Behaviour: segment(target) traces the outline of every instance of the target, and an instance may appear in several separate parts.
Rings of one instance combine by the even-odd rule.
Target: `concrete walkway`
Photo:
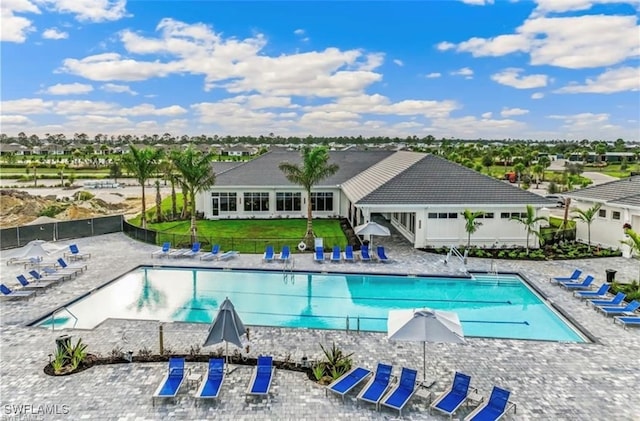
[[[55,331],[26,327],[26,323],[74,298],[143,264],[158,264],[149,255],[158,248],[134,241],[120,233],[75,240],[81,251],[92,254],[87,272],[75,279],[49,289],[28,302],[3,302],[0,308],[0,419],[11,419],[27,409],[37,413],[20,419],[63,420],[98,419],[102,420],[221,419],[325,420],[329,419],[368,420],[398,419],[398,413],[385,409],[377,413],[372,405],[357,405],[352,392],[344,401],[334,396],[325,397],[324,390],[300,373],[281,370],[276,373],[271,399],[245,400],[245,390],[251,374],[250,367],[238,366],[227,376],[219,402],[196,405],[193,397],[196,385],[183,385],[176,402],[159,402],[153,407],[151,396],[165,373],[166,363],[101,365],[71,376],[49,377],[43,373],[57,336],[67,333],[88,343],[90,352],[108,356],[116,347],[137,352],[145,347],[158,353],[158,321],[109,320],[92,330]],[[438,394],[448,386],[456,370],[469,374],[481,394],[488,395],[495,384],[512,391],[512,400],[517,403],[517,414],[511,413],[506,419],[531,420],[637,420],[640,408],[637,392],[640,388],[640,329],[625,330],[548,281],[549,276],[569,274],[576,266],[594,274],[601,283],[606,268],[616,268],[619,280],[637,277],[639,262],[620,258],[571,261],[537,262],[494,261],[498,271],[517,271],[526,276],[553,301],[597,338],[597,343],[586,344],[471,338],[464,345],[432,344],[427,347],[427,373],[437,378],[435,385],[412,399],[403,414],[403,420],[443,420],[447,417],[428,413],[429,393]],[[319,344],[335,343],[346,352],[353,352],[354,363],[373,369],[378,361],[393,364],[397,375],[401,366],[417,368],[422,376],[422,347],[415,343],[389,343],[383,333],[359,333],[340,331],[252,327],[250,357],[269,353],[277,360],[300,361],[303,356],[313,359],[321,359]],[[381,273],[458,274],[462,266],[453,262],[445,266],[440,256],[413,250],[396,237],[384,239],[389,254],[396,262],[388,264],[324,265],[327,270]],[[203,343],[208,325],[164,322],[165,346],[176,353],[185,353]],[[216,264],[231,268],[264,268],[260,255],[244,255]],[[24,271],[21,266],[6,266],[6,259],[2,259],[1,283],[14,285],[15,275]],[[296,270],[318,269],[310,254],[294,254]],[[487,271],[493,262],[483,259],[469,259],[469,270]],[[473,408],[463,408],[454,418],[463,418]],[[189,364],[194,371],[205,372],[203,364]],[[37,415],[38,410],[57,410],[58,414]],[[188,265],[200,266],[200,260],[189,260]]]

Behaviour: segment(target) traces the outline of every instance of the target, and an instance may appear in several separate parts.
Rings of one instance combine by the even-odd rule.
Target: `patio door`
[[[212,214],[213,216],[217,216],[219,215],[220,205],[220,198],[218,197],[213,197],[212,200]]]

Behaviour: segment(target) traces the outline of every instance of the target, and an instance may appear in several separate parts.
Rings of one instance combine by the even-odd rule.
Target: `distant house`
[[[585,210],[592,207],[598,202],[602,205],[597,216],[591,225],[591,243],[614,248],[619,248],[624,237],[623,225],[628,222],[634,231],[640,232],[640,176],[635,176],[565,193],[565,196],[571,198],[571,207],[576,207]],[[576,239],[586,242],[588,238],[588,227],[586,223],[577,222]]]
[[[235,147],[227,148],[223,148],[222,151],[222,155],[234,156],[239,157],[244,156],[248,156],[253,155],[253,151],[250,149],[245,147],[237,146],[233,146]]]
[[[290,183],[279,168],[280,162],[301,163],[300,152],[275,150],[221,172],[217,171],[216,184],[208,191],[198,194],[196,208],[210,219],[237,218],[306,218],[306,205],[310,200],[316,218],[329,217],[345,217],[355,226],[370,221],[374,215],[383,215],[414,247],[466,245],[465,221],[461,214],[466,209],[485,212],[481,227],[472,237],[472,244],[480,246],[525,246],[526,234],[523,225],[509,218],[526,213],[526,205],[532,205],[536,210],[554,205],[551,201],[457,164],[430,154],[401,151],[329,151],[330,162],[339,165],[339,171],[315,186],[309,198],[300,186]],[[531,238],[531,247],[537,247]]]
[[[13,143],[9,144],[0,144],[0,155],[7,155],[11,154],[19,156],[31,155],[31,150],[24,146],[17,143]]]

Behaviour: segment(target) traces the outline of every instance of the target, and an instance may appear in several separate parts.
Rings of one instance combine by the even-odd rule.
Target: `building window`
[[[282,192],[276,193],[276,211],[301,211],[301,193]]]
[[[416,218],[415,213],[410,213],[409,216],[409,226],[408,228],[410,232],[415,233],[415,226]]]
[[[478,219],[493,219],[494,217],[494,213],[485,213],[478,216]]]
[[[615,220],[620,220],[621,217],[621,213],[617,211],[612,211],[612,219]]]
[[[606,210],[604,209],[600,209],[598,212],[598,216],[602,218],[606,218]]]
[[[510,214],[507,212],[502,212],[500,217],[502,218],[500,219],[508,219],[510,218]]]
[[[438,215],[437,213],[428,213],[428,219],[437,219]]]
[[[230,193],[222,192],[220,193],[212,193],[212,198],[217,198],[218,206],[218,210],[221,212],[237,212],[237,193]]]
[[[315,193],[311,193],[311,199],[312,211],[333,211],[333,192],[317,192]]]
[[[244,211],[251,212],[269,211],[269,193],[244,193]]]

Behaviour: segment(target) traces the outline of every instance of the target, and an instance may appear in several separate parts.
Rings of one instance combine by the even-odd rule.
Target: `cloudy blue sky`
[[[1,4],[1,131],[9,135],[59,133],[114,134],[233,135],[422,136],[498,139],[640,139],[640,28],[638,24],[639,1],[604,0],[518,0],[378,1],[277,1],[3,0]]]

